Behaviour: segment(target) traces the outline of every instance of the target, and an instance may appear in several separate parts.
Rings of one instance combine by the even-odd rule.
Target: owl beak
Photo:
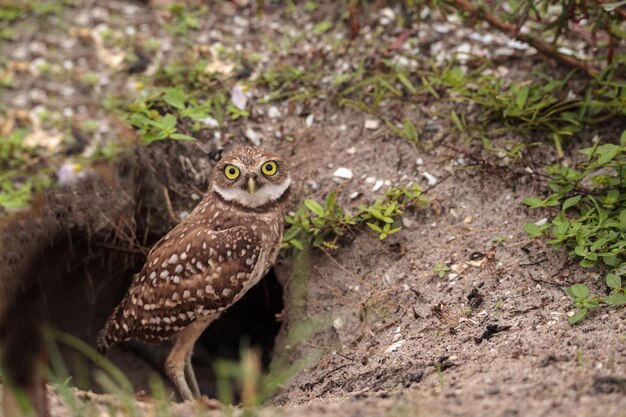
[[[248,190],[251,195],[252,195],[256,192],[257,186],[256,182],[255,182],[254,178],[250,177],[248,179]]]

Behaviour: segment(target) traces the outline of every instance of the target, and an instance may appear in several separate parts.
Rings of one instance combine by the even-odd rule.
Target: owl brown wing
[[[242,226],[217,231],[204,227],[177,227],[154,247],[149,254],[143,269],[135,278],[124,301],[118,326],[120,340],[134,338],[145,340],[160,340],[167,339],[197,319],[219,313],[243,295],[245,287],[257,273],[256,269],[262,250],[261,232]]]

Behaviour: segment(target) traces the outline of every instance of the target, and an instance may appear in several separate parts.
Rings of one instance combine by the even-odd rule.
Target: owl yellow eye
[[[276,162],[272,161],[271,161],[264,163],[262,167],[262,173],[265,175],[270,176],[274,175],[277,171],[277,166]]]
[[[239,175],[240,171],[236,166],[232,165],[226,165],[224,172],[227,179],[232,180],[236,179]]]

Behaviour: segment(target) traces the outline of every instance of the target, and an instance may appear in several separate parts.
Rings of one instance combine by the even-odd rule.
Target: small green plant
[[[419,145],[419,134],[416,128],[413,124],[408,118],[404,118],[400,127],[387,120],[385,121],[392,133],[403,138],[409,142],[415,145]]]
[[[294,216],[287,216],[286,221],[289,226],[283,238],[283,247],[292,247],[299,249],[309,246],[324,247],[331,249],[337,248],[339,239],[354,228],[364,224],[376,232],[381,240],[397,232],[401,229],[400,217],[408,207],[426,204],[426,200],[421,194],[421,188],[415,184],[407,188],[394,187],[387,191],[385,199],[379,200],[368,206],[363,205],[355,215],[350,215],[337,203],[335,193],[330,193],[324,205],[320,204],[313,200],[305,200],[301,207],[299,207]]]
[[[451,271],[450,267],[444,264],[437,264],[433,267],[432,271],[438,275],[438,277],[443,278],[447,273]]]
[[[589,288],[584,284],[578,283],[568,288],[567,292],[573,300],[573,305],[576,309],[575,314],[568,318],[569,323],[573,325],[580,322],[587,316],[588,312],[597,309],[601,303],[611,306],[622,306],[626,305],[626,294],[622,282],[621,276],[615,273],[609,273],[606,279],[606,283],[610,290],[610,294],[603,298],[591,296]]]
[[[52,170],[42,163],[36,148],[25,146],[24,141],[28,132],[23,129],[15,131],[7,137],[0,137],[0,208],[7,210],[17,210],[27,207],[35,195],[42,190],[51,185],[52,181],[49,175]]]
[[[597,307],[599,300],[614,307],[626,304],[622,281],[626,274],[626,131],[624,131],[618,144],[596,142],[594,146],[581,150],[586,160],[574,168],[561,165],[554,165],[549,168],[551,194],[542,199],[533,197],[526,198],[525,203],[532,208],[545,208],[556,212],[551,221],[540,225],[531,223],[524,226],[527,233],[533,237],[545,235],[550,236],[548,242],[556,248],[567,247],[570,256],[580,259],[580,264],[584,267],[604,266],[608,271],[605,277],[607,285],[612,294],[602,299],[589,298],[589,289],[583,284],[578,284],[569,289],[568,293],[575,299],[576,314],[570,318],[570,323],[577,323],[585,317],[588,311]]]
[[[197,10],[193,10],[183,3],[173,3],[167,8],[172,17],[173,22],[165,25],[166,29],[174,35],[186,35],[191,30],[199,29],[199,17],[206,12],[206,7],[202,7]]]
[[[568,295],[573,298],[573,304],[577,309],[574,315],[568,318],[569,323],[573,325],[584,319],[589,311],[597,309],[599,305],[599,300],[595,297],[591,297],[589,289],[586,284],[575,284],[567,289]]]
[[[587,159],[576,168],[559,165],[549,167],[551,194],[542,199],[530,197],[523,200],[530,208],[552,208],[557,213],[551,221],[542,225],[528,224],[524,226],[527,233],[533,237],[548,234],[551,238],[548,242],[556,247],[566,246],[570,251],[570,256],[579,258],[582,266],[591,267],[600,262],[616,271],[626,267],[626,131],[622,134],[619,145],[597,143],[592,147],[581,150]]]
[[[201,103],[185,94],[181,89],[169,88],[158,92],[150,96],[134,101],[125,108],[124,116],[129,123],[138,130],[138,133],[145,143],[166,139],[183,140],[194,140],[195,138],[180,131],[179,125],[182,120],[187,119],[198,120],[209,116],[210,104],[205,101]]]
[[[323,246],[329,248],[336,248],[338,239],[346,233],[350,227],[357,224],[356,219],[345,212],[341,206],[337,203],[335,193],[330,193],[326,200],[324,207],[313,200],[308,199],[304,201],[303,205],[297,210],[294,216],[286,216],[286,222],[290,225],[285,234],[283,240],[283,247],[291,246],[297,249],[302,250],[305,246],[312,245],[318,247]]]

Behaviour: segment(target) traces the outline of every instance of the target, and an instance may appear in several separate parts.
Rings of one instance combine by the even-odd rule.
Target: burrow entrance
[[[104,322],[115,306],[122,298],[130,283],[130,277],[142,267],[143,257],[135,256],[131,266],[120,270],[119,266],[128,263],[128,257],[107,249],[103,250],[89,241],[80,242],[73,239],[71,243],[71,255],[67,253],[67,258],[77,260],[74,265],[67,265],[67,270],[42,293],[51,327],[78,337],[94,346],[96,337]],[[273,269],[256,286],[251,289],[206,330],[196,343],[193,360],[194,367],[202,393],[212,398],[216,397],[216,376],[213,368],[217,361],[224,360],[238,361],[242,347],[250,347],[260,354],[262,368],[267,369],[271,361],[275,340],[283,324],[280,319],[283,308],[283,289]],[[132,384],[135,392],[150,393],[155,379],[160,379],[171,393],[175,392],[173,386],[163,372],[163,364],[170,348],[170,344],[152,345],[134,341],[128,341],[113,348],[108,355],[108,359],[121,369]],[[84,354],[72,348],[60,345],[60,350],[73,383],[81,389],[103,392],[101,388],[94,379],[95,365],[87,360]],[[238,401],[238,387],[233,386],[234,398]],[[59,255],[57,250],[56,258],[63,258],[63,252]]]

